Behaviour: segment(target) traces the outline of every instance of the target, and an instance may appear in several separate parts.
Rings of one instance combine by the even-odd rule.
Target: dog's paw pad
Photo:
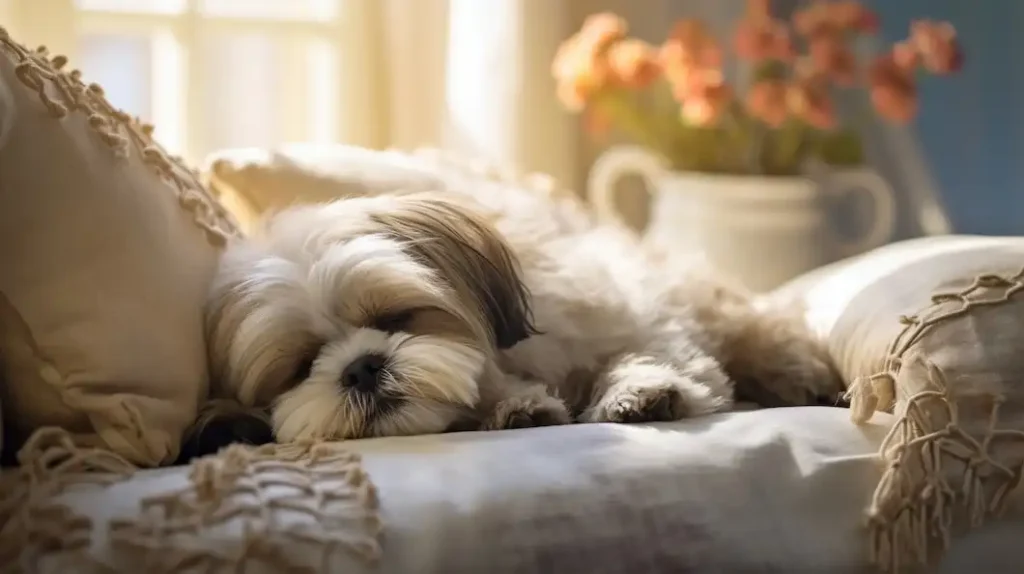
[[[619,422],[623,423],[668,421],[677,420],[686,416],[686,410],[682,394],[680,390],[670,385],[660,386],[628,387],[615,392],[613,396],[607,397],[604,419],[610,422]]]
[[[566,407],[563,402],[551,397],[539,400],[533,399],[511,399],[500,404],[490,424],[485,426],[491,429],[516,429],[567,424],[571,422],[571,418]]]

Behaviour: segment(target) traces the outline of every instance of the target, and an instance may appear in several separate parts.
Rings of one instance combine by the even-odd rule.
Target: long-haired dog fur
[[[235,441],[334,439],[436,433],[457,429],[498,429],[583,422],[668,421],[727,410],[740,398],[766,406],[805,405],[834,399],[842,388],[824,353],[794,319],[756,308],[748,295],[692,265],[645,249],[628,229],[596,222],[582,205],[518,189],[503,189],[501,194],[467,191],[395,193],[342,199],[328,204],[295,206],[269,218],[258,232],[227,247],[212,290],[207,315],[209,348],[215,398],[203,412],[185,449],[187,458]]]

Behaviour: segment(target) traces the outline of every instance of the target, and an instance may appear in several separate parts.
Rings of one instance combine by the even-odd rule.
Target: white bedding
[[[363,468],[375,486],[383,525],[378,562],[372,563],[343,547],[329,552],[294,543],[286,534],[341,529],[354,541],[371,529],[359,520],[317,519],[278,509],[257,520],[240,517],[176,540],[181,547],[202,546],[228,557],[254,551],[242,543],[243,521],[263,533],[262,538],[293,566],[344,573],[651,572],[816,572],[849,573],[869,572],[860,518],[881,473],[874,456],[889,419],[880,414],[865,428],[851,425],[846,409],[811,407],[730,413],[670,424],[634,425],[581,425],[509,431],[353,441],[346,446],[362,454]],[[141,498],[189,487],[187,468],[145,471],[105,489],[91,488],[63,495],[72,508],[94,519],[92,555],[119,568],[143,566],[107,547],[105,530],[110,518],[137,516]],[[1024,560],[1024,522],[994,522],[954,545],[940,573],[1013,572]],[[252,493],[259,499],[287,495],[287,488],[263,482]],[[54,558],[46,569],[56,572],[67,566]],[[276,571],[256,564],[246,572]]]

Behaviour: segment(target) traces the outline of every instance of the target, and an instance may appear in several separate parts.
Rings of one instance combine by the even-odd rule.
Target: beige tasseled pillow
[[[153,143],[150,129],[110,106],[99,86],[84,84],[77,71],[64,72],[65,58],[25,49],[0,28],[0,355],[4,384],[0,398],[12,430],[7,439],[21,441],[41,426],[59,426],[70,430],[78,443],[106,448],[141,466],[171,462],[178,453],[180,438],[195,415],[208,385],[202,326],[202,303],[224,239],[238,231],[227,214],[206,192],[194,173]]]
[[[856,424],[868,420],[876,410],[894,412],[899,418],[879,451],[886,470],[867,511],[871,559],[885,570],[897,571],[938,559],[954,535],[1004,510],[1020,483],[1024,458],[1024,238],[949,236],[904,241],[814,272],[774,291],[768,302],[804,311],[808,323],[827,343],[850,387],[851,415]]]

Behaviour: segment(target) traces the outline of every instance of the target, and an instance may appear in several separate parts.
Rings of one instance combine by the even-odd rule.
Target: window
[[[14,33],[28,43],[59,44],[53,50],[66,53],[74,66],[82,70],[86,81],[100,83],[113,105],[156,125],[156,138],[172,152],[198,162],[211,151],[228,147],[271,146],[290,141],[330,142],[344,139],[341,82],[345,51],[361,50],[350,43],[361,35],[345,34],[353,6],[368,0],[6,0],[6,10],[16,23]]]

